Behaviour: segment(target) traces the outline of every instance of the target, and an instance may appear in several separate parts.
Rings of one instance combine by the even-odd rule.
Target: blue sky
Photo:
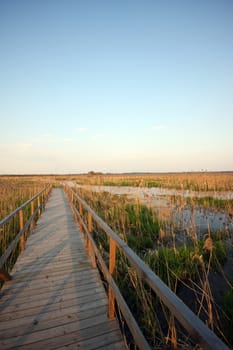
[[[152,0],[117,1],[87,0],[0,0],[0,174],[13,173],[59,173],[86,172],[91,170],[107,172],[149,171],[233,170],[233,0]]]

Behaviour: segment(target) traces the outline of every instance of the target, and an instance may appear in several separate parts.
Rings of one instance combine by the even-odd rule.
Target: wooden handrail
[[[28,229],[34,228],[34,225],[37,214],[39,215],[43,206],[47,199],[52,187],[51,185],[47,185],[46,187],[16,209],[6,217],[0,221],[0,228],[6,224],[14,217],[18,214],[19,216],[19,231],[16,235],[16,237],[12,240],[7,248],[0,258],[0,271],[3,277],[7,272],[1,270],[6,263],[9,257],[19,241],[20,239],[20,244],[21,252],[25,247],[25,238],[24,236]],[[23,210],[29,205],[31,205],[31,215],[29,219],[24,223]],[[36,199],[40,199],[40,196],[44,196],[42,201],[38,200],[39,205],[35,211],[34,206],[34,202]],[[11,276],[8,274],[9,278]],[[0,277],[1,279],[1,274]]]
[[[102,271],[112,290],[124,317],[126,321],[129,320],[128,326],[134,338],[136,345],[141,349],[149,349],[149,345],[142,334],[140,334],[140,328],[135,326],[136,322],[126,304],[121,294],[112,277],[111,272],[109,272],[93,239],[90,234],[83,219],[83,214],[78,212],[75,204],[79,204],[79,208],[85,209],[96,223],[105,231],[111,242],[113,242],[127,258],[130,263],[136,270],[139,277],[145,281],[168,308],[172,314],[180,323],[197,343],[202,346],[202,349],[225,350],[229,349],[216,334],[207,327],[183,302],[139,257],[138,255],[134,253],[130,247],[107,225],[71,187],[65,185],[65,189],[69,196],[70,196],[74,211],[80,222],[80,225],[86,234],[91,243],[95,256],[100,263]]]
[[[82,217],[78,211],[73,204],[72,210],[73,208],[74,215],[76,215],[79,221],[80,225],[91,243],[94,254],[94,256],[91,256],[92,261],[97,259],[101,267],[101,269],[109,286],[113,291],[116,299],[133,337],[139,349],[147,350],[151,349],[143,334],[137,323],[128,306],[120,292],[116,284],[99,251],[96,245],[94,240],[90,234],[86,225]],[[93,267],[97,267],[94,265],[92,264]]]

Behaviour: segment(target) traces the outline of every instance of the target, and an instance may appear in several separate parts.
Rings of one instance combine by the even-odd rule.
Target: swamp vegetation
[[[166,222],[160,220],[155,210],[144,205],[139,201],[131,199],[124,195],[115,195],[108,192],[94,192],[76,186],[76,191],[109,225],[150,267],[207,325],[231,347],[233,347],[232,328],[232,316],[233,286],[231,278],[232,273],[228,273],[232,263],[232,233],[224,230],[216,232],[206,231],[201,237],[185,232],[189,237],[183,241],[177,240],[175,224],[169,225],[169,230]],[[124,257],[120,257],[118,264],[115,278],[117,279],[119,287],[131,308],[144,333],[154,349],[161,348],[196,348],[194,344],[171,316],[162,303],[139,279]],[[232,210],[232,200],[214,200],[210,198],[198,198],[185,198],[185,205],[200,206],[206,206],[220,210]],[[108,250],[108,242],[105,236],[99,232],[95,231],[94,237],[104,256]],[[171,200],[175,202],[175,197]]]
[[[7,177],[2,176],[0,179],[0,221],[2,220],[16,209],[43,189],[48,182],[46,178],[32,177],[15,176]],[[0,256],[5,252],[9,245],[15,238],[19,231],[20,225],[20,220],[19,215],[15,215],[17,216],[12,217],[8,222],[0,227]],[[7,266],[3,266],[6,271],[10,271],[14,264],[20,252],[20,245],[19,243],[15,246],[14,250],[8,260]],[[23,210],[23,221],[26,222],[29,218],[31,214],[30,206],[29,206]],[[35,203],[35,210],[38,206],[38,203]]]
[[[151,206],[137,198],[101,191],[101,186],[134,186],[136,190],[140,188],[165,188],[191,192],[193,196],[182,196],[178,193],[164,199],[173,205],[175,217],[182,210],[188,207],[194,212],[198,208],[209,209],[226,213],[232,221],[233,199],[227,196],[233,192],[233,173],[172,174],[120,175],[107,175],[91,173],[86,175],[46,177],[0,177],[0,220],[11,212],[43,188],[45,184],[52,181],[55,185],[65,181],[91,186],[88,191],[75,185],[75,190],[96,212],[150,267],[218,336],[220,336],[229,347],[233,348],[233,231],[224,228],[213,232],[209,226],[200,236],[195,230],[191,232],[188,228],[180,227],[166,215],[162,216]],[[132,268],[126,258],[117,251],[117,266],[114,277],[131,310],[153,349],[168,349],[172,348],[187,349],[198,349],[195,339],[191,339],[149,287],[145,285]],[[10,224],[0,229],[0,256],[19,230],[19,221],[16,217]],[[107,258],[109,241],[100,228],[94,227],[93,236],[103,256]],[[95,185],[99,186],[99,192],[90,190]],[[219,191],[224,191],[224,196],[219,198]],[[30,215],[29,211],[24,213],[25,217]],[[200,195],[200,191],[205,191],[204,195]]]

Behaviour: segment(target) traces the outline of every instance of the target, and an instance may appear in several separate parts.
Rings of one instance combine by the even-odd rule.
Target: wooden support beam
[[[88,230],[90,234],[92,231],[92,217],[90,212],[88,212]],[[92,252],[91,254],[91,246],[90,241],[88,235],[86,237],[86,247],[88,251],[88,255],[91,256]]]
[[[92,216],[90,212],[88,212],[88,231],[91,233],[93,230],[92,220]]]
[[[83,217],[83,212],[82,205],[83,204],[79,203],[79,213],[81,217],[82,219]],[[81,221],[80,222],[80,231],[83,236],[83,229]]]
[[[24,224],[23,211],[22,208],[19,212],[19,219],[20,231],[23,230]],[[25,248],[25,235],[23,234],[20,239],[20,249],[22,252]]]
[[[38,216],[39,218],[41,214],[40,203],[40,196],[38,196]]]
[[[31,204],[31,216],[33,216],[35,211],[34,205],[34,201],[32,201]],[[33,219],[31,223],[31,225],[30,229],[34,229],[35,227],[35,220]]]
[[[92,246],[91,241],[88,236],[87,234],[87,244],[88,254],[91,258],[92,266],[94,268],[96,268],[96,260],[94,251]],[[88,231],[90,235],[93,231],[93,229],[92,216],[90,212],[88,212]]]
[[[111,237],[110,239],[110,243],[109,260],[109,271],[111,275],[114,273],[116,264],[116,246],[115,242]],[[109,293],[108,291],[109,297],[109,306],[108,315],[110,319],[113,319],[115,316],[115,300],[114,293],[111,287],[109,285]]]
[[[45,205],[45,195],[43,191],[42,196],[42,208],[44,211]]]

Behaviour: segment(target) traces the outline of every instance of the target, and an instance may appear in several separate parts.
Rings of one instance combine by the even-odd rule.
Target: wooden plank
[[[30,332],[29,326],[33,327],[33,331],[43,330],[61,325],[66,324],[80,320],[80,321],[94,316],[101,315],[104,317],[107,315],[107,305],[103,307],[102,305],[97,307],[93,306],[92,308],[76,313],[73,308],[69,308],[61,310],[57,312],[49,313],[43,313],[37,316],[38,317],[32,316],[24,317],[20,319],[4,322],[1,326],[1,332],[2,330],[1,338],[3,339],[8,338],[14,336],[18,336],[25,333]]]
[[[105,345],[102,347],[98,347],[98,350],[120,350],[125,347],[125,343],[124,345],[123,341],[119,342],[118,342],[107,344],[109,345]],[[95,348],[94,345],[91,349],[96,349]],[[89,350],[90,350],[90,348],[88,348]],[[86,350],[86,348],[84,349]]]
[[[79,312],[87,310],[90,308],[94,308],[98,306],[104,306],[108,305],[106,299],[93,298],[93,300],[91,301],[85,302],[79,305],[77,305],[77,303],[74,299],[63,302],[62,305],[59,303],[54,304],[50,304],[49,307],[39,308],[40,307],[34,308],[29,308],[22,311],[15,311],[13,315],[10,311],[10,313],[6,313],[2,316],[0,324],[0,326],[2,321],[8,321],[14,319],[19,319],[23,317],[41,314],[46,313],[53,313],[68,308],[74,310],[79,313]],[[1,327],[0,330],[1,332]]]
[[[92,283],[96,281],[99,283],[98,279],[95,272],[91,270],[81,274],[77,274],[69,276],[65,276],[64,279],[51,277],[35,280],[27,280],[25,283],[23,280],[17,281],[13,280],[13,284],[5,283],[4,287],[1,291],[0,298],[6,295],[11,295],[9,294],[17,295],[25,292],[25,290],[29,291],[34,291],[35,294],[38,289],[41,291],[41,285],[46,284],[46,290],[54,288],[65,284],[67,286],[78,285],[80,286],[86,284]]]
[[[85,340],[83,340],[77,343],[72,343],[63,347],[59,347],[55,349],[60,350],[77,350],[77,348],[82,349],[89,350],[95,350],[98,343],[98,349],[102,349],[107,350],[105,349],[114,350],[121,350],[125,348],[125,344],[121,340],[119,343],[119,330],[116,330],[111,332],[104,334],[104,336],[98,336]]]
[[[80,265],[76,265],[70,264],[70,266],[63,266],[63,268],[57,268],[54,265],[54,269],[52,269],[52,265],[49,269],[36,269],[19,271],[19,272],[14,274],[14,279],[18,281],[23,279],[24,280],[31,279],[33,273],[37,279],[38,276],[39,278],[45,276],[53,277],[58,276],[67,276],[70,272],[72,269],[72,272],[77,273],[81,272],[82,273],[90,269],[88,262],[84,263],[80,263]]]
[[[86,257],[86,253],[85,253],[81,250],[77,248],[77,252],[76,250],[71,251],[73,252],[71,253],[75,255],[71,257],[69,253],[70,252],[68,252],[64,254],[60,253],[58,256],[50,255],[52,256],[46,255],[45,257],[41,257],[41,255],[37,256],[36,257],[35,252],[32,253],[34,258],[33,265],[38,266],[40,266],[41,262],[48,263],[60,263],[74,261],[74,257],[75,257],[75,261],[79,261]],[[12,271],[17,271],[22,266],[27,266],[27,263],[30,263],[32,258],[29,254],[28,247],[27,248],[27,256],[24,256],[23,261],[22,259],[22,255],[20,255],[17,261],[17,266],[16,264]]]
[[[58,290],[55,292],[44,295],[40,298],[40,296],[38,299],[33,296],[28,296],[27,300],[14,300],[13,304],[11,299],[1,303],[0,310],[1,315],[0,316],[0,323],[2,317],[5,313],[18,311],[27,309],[32,308],[42,307],[46,303],[47,308],[50,304],[61,303],[74,299],[78,301],[76,302],[83,303],[88,302],[96,299],[97,298],[102,299],[106,297],[101,285],[97,288],[83,290],[79,291],[80,290],[75,289],[71,292],[67,290],[63,291],[62,289]]]
[[[63,308],[72,307],[76,308],[77,312],[79,312],[87,307],[88,303],[94,303],[100,305],[96,302],[102,301],[103,306],[107,302],[105,292],[104,294],[104,290],[102,293],[94,294],[90,296],[89,295],[78,297],[74,295],[68,295],[65,299],[57,297],[53,297],[49,300],[45,301],[44,303],[39,301],[38,303],[32,305],[28,304],[29,305],[25,308],[24,304],[22,307],[17,305],[12,304],[12,305],[2,309],[0,317],[0,323],[5,320],[14,319],[34,314],[46,312],[50,311],[51,312]]]
[[[119,327],[116,321],[114,320],[101,323],[93,323],[91,327],[87,327],[80,329],[78,323],[71,326],[72,332],[68,330],[70,329],[63,330],[63,334],[60,335],[60,329],[57,330],[56,328],[50,330],[50,338],[38,338],[37,332],[27,335],[27,334],[23,337],[17,337],[1,341],[0,339],[0,344],[1,350],[12,349],[20,348],[26,350],[40,350],[44,348],[51,350],[56,349],[59,347],[68,345],[71,343],[75,343],[78,345],[81,341],[91,339],[95,337],[99,336],[99,339],[104,338],[107,333],[117,331],[117,329],[119,333]],[[96,350],[98,347],[98,343],[95,346]],[[43,335],[46,337],[46,334]]]
[[[36,259],[34,254],[33,253],[34,258],[33,262],[33,266],[30,266],[32,258],[31,257],[29,261],[24,261],[23,265],[20,261],[17,265],[17,269],[14,269],[13,272],[16,272],[22,268],[30,270],[31,269],[37,269],[41,268],[41,264],[43,264],[45,269],[50,267],[54,265],[55,267],[64,264],[64,265],[69,264],[71,263],[75,265],[76,264],[82,263],[83,259],[85,259],[85,256],[76,255],[71,251],[67,252],[69,253],[64,254],[60,254],[59,259],[55,256],[56,257],[50,257],[38,260]],[[77,257],[77,259],[71,260],[69,256],[72,254],[73,258]]]
[[[78,293],[85,291],[92,290],[98,290],[99,285],[99,281],[95,281],[93,282],[87,281],[86,284],[78,285],[73,283],[68,285],[59,284],[55,286],[52,288],[40,289],[39,287],[32,292],[33,291],[27,289],[21,293],[8,293],[4,295],[2,295],[0,308],[1,310],[1,305],[4,303],[11,303],[13,299],[16,299],[17,304],[18,303],[28,302],[30,301],[43,299],[50,296],[52,294],[60,292],[61,294],[62,295],[66,293],[73,293],[77,291],[78,291]]]
[[[34,329],[34,325],[30,325],[24,330],[23,335],[24,339],[23,340],[23,345],[34,343],[39,341],[48,339],[56,337],[60,337],[65,334],[73,333],[74,332],[81,333],[81,330],[85,329],[89,329],[89,332],[91,332],[91,329],[95,327],[104,323],[108,322],[107,316],[103,314],[98,315],[94,316],[82,320],[78,319],[73,322],[63,323],[59,325],[53,327],[47,327],[46,329],[36,330]],[[5,339],[1,336],[0,343],[0,348],[2,349],[7,348],[11,346],[18,341],[20,341],[21,336],[21,332],[19,335],[15,334],[8,338],[6,336]]]

